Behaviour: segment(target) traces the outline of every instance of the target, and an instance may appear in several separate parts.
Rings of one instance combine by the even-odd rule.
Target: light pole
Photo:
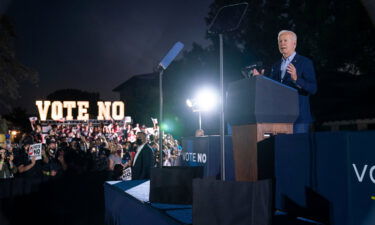
[[[202,128],[201,119],[201,111],[198,111],[199,117],[199,130],[203,129]]]
[[[180,42],[176,42],[174,45],[164,57],[157,67],[157,71],[159,72],[159,120],[159,127],[158,131],[159,135],[159,158],[160,162],[159,167],[162,168],[162,163],[163,137],[163,132],[164,132],[162,128],[163,122],[163,87],[162,83],[163,79],[162,80],[163,76],[164,69],[165,71],[169,65],[176,57],[182,49],[185,46]]]
[[[219,45],[220,77],[220,138],[221,160],[221,179],[225,182],[225,154],[224,131],[224,123],[225,119],[224,112],[224,83],[223,50],[223,34],[229,32],[236,30],[239,26],[246,12],[249,3],[239,3],[225,6],[220,8],[209,26],[208,32],[212,34],[218,34],[219,38]]]

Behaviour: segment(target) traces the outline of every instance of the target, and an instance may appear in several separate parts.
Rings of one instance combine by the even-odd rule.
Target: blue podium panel
[[[228,86],[226,112],[226,118],[229,124],[234,125],[241,125],[261,123],[293,123],[297,118],[299,114],[298,101],[298,94],[297,90],[281,83],[273,80],[265,76],[255,76],[248,79],[244,79],[231,82]]]
[[[312,160],[316,173],[312,173],[312,183],[309,187],[323,199],[326,199],[326,205],[320,209],[325,212],[325,213],[332,223],[330,224],[348,224],[348,216],[350,213],[348,210],[348,171],[349,167],[348,160],[348,148],[347,141],[350,134],[349,132],[322,132],[310,136],[310,143],[312,150]]]
[[[275,148],[276,208],[288,211],[294,211],[300,215],[314,218],[325,223],[341,225],[375,224],[375,150],[375,132],[319,132],[321,133],[285,135],[279,135],[275,137]]]
[[[349,218],[350,224],[361,224],[366,225],[375,224],[375,132],[362,132],[354,133],[354,132],[350,134],[348,141],[349,157],[348,165],[349,181],[349,210],[351,213]]]
[[[180,161],[181,161],[183,166],[204,166],[204,177],[220,177],[221,166],[220,168],[221,161],[220,140],[220,135],[210,135],[212,136],[194,137],[187,137],[182,139],[182,146],[183,148]],[[226,180],[234,180],[234,165],[232,147],[232,136],[225,136],[225,146],[226,168]]]
[[[311,171],[310,148],[308,138],[308,136],[300,134],[288,135],[283,134],[275,136],[275,172],[276,182],[275,199],[276,208],[280,209],[284,209],[288,211],[295,210],[295,205],[301,207],[306,207],[305,188],[311,184]]]

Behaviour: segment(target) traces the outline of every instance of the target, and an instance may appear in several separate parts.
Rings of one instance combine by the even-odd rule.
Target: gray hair
[[[291,34],[292,35],[292,39],[295,41],[297,41],[297,36],[293,31],[287,30],[281,30],[278,34],[278,39],[279,39],[281,35],[286,34]]]

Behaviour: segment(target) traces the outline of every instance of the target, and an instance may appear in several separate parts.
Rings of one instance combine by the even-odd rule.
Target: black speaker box
[[[193,182],[193,225],[217,225],[269,225],[271,224],[273,207],[272,200],[272,180],[264,180],[253,182],[246,182],[226,181],[203,179],[195,179]]]
[[[203,178],[203,166],[197,167],[173,167],[153,168],[151,169],[150,188],[150,194],[149,198],[150,202],[166,203],[171,204],[192,204],[192,183],[194,178]]]

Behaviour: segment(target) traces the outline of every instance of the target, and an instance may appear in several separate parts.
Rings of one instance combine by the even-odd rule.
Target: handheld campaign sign
[[[127,123],[131,123],[132,120],[130,116],[126,116],[124,119],[124,122]]]
[[[37,117],[29,117],[29,121],[32,122],[37,121]]]
[[[158,124],[158,122],[157,118],[152,118],[151,116],[151,119],[153,123],[154,124]]]
[[[132,179],[131,167],[127,167],[127,168],[123,170],[123,174],[121,178],[123,180],[127,180],[125,181],[130,180]]]
[[[29,158],[32,158],[34,155],[36,158],[36,160],[38,160],[42,159],[42,144],[40,143],[36,144],[34,144],[30,146],[29,153]]]

